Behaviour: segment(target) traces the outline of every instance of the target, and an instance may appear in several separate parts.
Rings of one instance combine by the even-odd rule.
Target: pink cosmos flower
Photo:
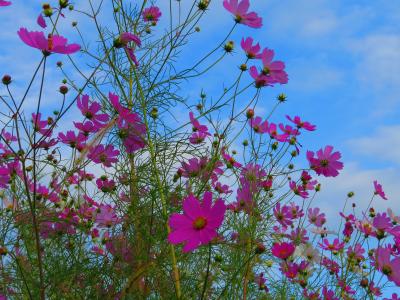
[[[308,198],[309,194],[308,193],[304,188],[302,185],[296,185],[296,182],[292,181],[290,181],[289,184],[290,189],[294,192],[294,194],[299,196],[303,198],[304,199]]]
[[[262,51],[261,58],[263,64],[263,68],[262,73],[267,76],[271,78],[271,82],[274,83],[286,84],[288,81],[288,76],[285,70],[285,66],[284,62],[280,61],[273,61],[274,56],[275,54],[273,50],[266,48]]]
[[[286,260],[288,258],[293,254],[295,250],[295,246],[291,243],[284,242],[280,243],[274,243],[271,250],[272,254],[273,255],[278,258]]]
[[[273,81],[271,77],[266,75],[261,72],[258,72],[257,68],[255,66],[251,66],[249,70],[249,73],[254,80],[255,80],[255,84],[256,88],[259,88],[267,86],[272,86],[274,82]]]
[[[127,45],[131,42],[133,42],[136,46],[140,47],[141,45],[141,41],[139,37],[134,34],[127,32],[123,32],[120,36],[114,43],[114,47],[119,48],[125,48],[128,53],[129,56],[135,64],[137,67],[139,64],[136,57],[134,53],[134,48]]]
[[[79,151],[82,150],[87,139],[88,138],[81,133],[76,134],[74,131],[67,131],[66,134],[60,132],[58,136],[60,141],[65,144],[68,144],[71,148],[75,148]]]
[[[374,192],[375,195],[379,195],[382,199],[387,200],[386,196],[383,190],[382,185],[377,182],[377,180],[373,180],[375,181],[373,182],[375,191]]]
[[[107,193],[114,191],[116,188],[116,184],[114,180],[110,180],[107,178],[101,177],[96,180],[96,184],[97,186],[102,192]]]
[[[99,227],[110,227],[120,222],[120,220],[116,214],[115,212],[115,208],[108,204],[106,205],[101,205],[99,208],[100,212],[98,212],[96,216],[96,220],[95,220]]]
[[[316,159],[314,156],[314,152],[310,151],[307,151],[307,160],[309,161],[311,169],[312,169],[319,175],[323,174],[326,178],[331,176],[334,177],[340,173],[337,171],[343,169],[343,163],[338,160],[342,157],[341,156],[340,152],[333,152],[332,154],[333,147],[328,145],[323,149],[318,150],[316,153]]]
[[[52,135],[52,131],[51,130],[46,128],[49,124],[47,120],[41,120],[41,113],[38,113],[37,115],[34,113],[32,113],[32,118],[33,126],[35,131],[40,133],[43,135],[48,137]]]
[[[4,6],[8,6],[12,4],[10,1],[0,0],[0,7]]]
[[[102,164],[106,167],[111,167],[111,164],[117,162],[118,160],[117,156],[121,153],[111,145],[109,145],[105,146],[101,144],[94,147],[89,150],[88,158],[92,160],[93,162]]]
[[[157,6],[152,6],[143,10],[142,15],[144,21],[147,22],[158,22],[158,21],[162,14],[160,10]]]
[[[66,54],[72,54],[80,50],[80,46],[77,44],[67,44],[67,39],[61,36],[57,35],[53,35],[49,34],[48,38],[45,38],[44,33],[35,31],[30,32],[25,28],[20,28],[18,34],[21,40],[27,45],[40,50],[46,55],[53,53]]]
[[[258,117],[252,118],[249,121],[249,123],[252,129],[253,127],[254,132],[262,134],[268,132],[269,124],[267,120],[266,119],[263,123],[261,117],[257,116]]]
[[[283,226],[288,226],[292,225],[292,215],[289,210],[289,207],[285,205],[282,208],[279,202],[275,205],[275,206],[273,210],[274,215],[278,222]]]
[[[249,8],[250,5],[249,0],[243,0],[238,3],[238,0],[224,0],[223,5],[225,9],[232,13],[235,17],[235,21],[238,23],[246,25],[253,28],[260,28],[262,25],[262,18],[258,17],[258,15],[254,12],[247,13],[249,12],[247,12]]]
[[[220,183],[221,182],[215,182],[217,183],[213,183],[213,186],[216,192],[220,194],[227,194],[232,192],[232,191],[228,185]]]
[[[253,38],[249,37],[245,39],[243,37],[241,41],[241,46],[244,51],[249,59],[253,59],[257,57],[259,54],[261,48],[259,44],[253,45]]]
[[[330,243],[328,239],[324,238],[326,239],[323,239],[323,244],[319,243],[318,243],[319,245],[322,249],[334,252],[337,252],[343,249],[345,245],[344,242],[340,242],[338,238],[335,238],[333,242],[334,243]]]
[[[316,125],[312,125],[312,124],[306,121],[302,121],[299,116],[295,116],[294,118],[289,117],[291,116],[286,115],[286,118],[292,122],[297,125],[297,128],[303,128],[309,131],[314,131],[316,129]]]
[[[40,13],[37,19],[37,23],[40,27],[44,28],[48,27],[47,26],[45,19],[44,19],[42,14]]]
[[[208,129],[207,126],[203,125],[201,125],[199,121],[195,118],[193,112],[189,112],[189,116],[191,124],[192,124],[192,128],[193,132],[199,131],[200,132],[208,133]]]
[[[202,132],[194,132],[189,138],[190,143],[193,144],[201,144],[206,138],[206,137],[210,135],[210,134]]]
[[[395,293],[393,293],[391,297],[392,298],[385,298],[382,300],[400,300],[400,297]]]
[[[94,125],[98,127],[103,127],[109,120],[109,116],[105,113],[101,113],[101,105],[97,102],[89,102],[89,96],[87,95],[81,95],[83,96],[78,96],[77,101],[77,106],[81,112],[84,117],[93,122]]]
[[[177,244],[185,242],[185,246],[183,248],[183,252],[189,252],[197,248],[202,245],[208,244],[211,240],[217,236],[217,230],[221,225],[224,219],[226,207],[224,203],[221,199],[218,199],[212,207],[212,192],[206,192],[205,191],[202,204],[197,198],[192,195],[190,195],[183,200],[183,214],[179,214],[175,213],[170,216],[169,221],[169,225],[173,231],[168,236],[168,241],[172,244]]]
[[[288,134],[284,133],[282,134],[278,134],[277,129],[277,125],[274,123],[270,123],[268,127],[268,131],[267,131],[271,138],[275,139],[280,142],[286,142],[288,139]]]
[[[205,191],[202,204],[197,198],[192,195],[190,195],[183,200],[183,214],[173,213],[169,219],[169,225],[173,231],[168,236],[169,242],[173,244],[186,243],[183,248],[183,252],[189,252],[197,248],[202,245],[208,244],[211,240],[217,236],[217,230],[223,222],[226,209],[224,202],[220,199],[216,200],[214,205],[212,206],[212,192],[206,192]]]
[[[400,257],[397,257],[393,259],[391,259],[391,249],[387,247],[380,247],[376,250],[375,257],[376,261],[375,262],[377,269],[387,276],[389,280],[394,282],[397,286],[400,286]]]
[[[117,125],[120,131],[119,135],[123,141],[125,148],[128,153],[132,153],[140,149],[144,148],[146,144],[145,141],[146,126],[143,124],[141,119],[139,115],[124,107],[119,103],[119,97],[113,93],[109,93],[109,99],[112,105],[118,113]]]
[[[364,259],[364,258],[363,254],[365,253],[365,249],[363,248],[361,244],[357,243],[354,247],[354,250],[352,246],[350,246],[347,250],[347,254],[349,259],[353,259],[359,262],[363,261]]]
[[[7,167],[0,166],[0,188],[7,188],[8,184],[10,180],[10,173]]]
[[[231,156],[225,151],[226,149],[224,146],[221,150],[221,154],[223,158],[226,162],[228,167],[232,167],[241,168],[242,166],[242,164],[241,164],[235,160],[235,158]]]
[[[94,133],[98,131],[100,129],[99,127],[94,125],[94,123],[90,121],[87,121],[83,123],[81,122],[73,122],[76,129],[77,128],[84,136],[88,137],[90,133]]]
[[[322,290],[322,295],[324,300],[339,300],[339,298],[335,296],[335,292],[331,290],[328,290],[326,286],[324,286]]]

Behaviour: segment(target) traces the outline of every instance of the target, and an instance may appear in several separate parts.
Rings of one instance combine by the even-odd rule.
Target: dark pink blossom
[[[224,0],[223,4],[224,8],[234,15],[235,17],[235,21],[238,23],[246,25],[253,28],[260,28],[262,25],[262,18],[258,17],[258,15],[254,12],[247,13],[250,5],[249,0],[243,0],[238,3],[238,0]]]
[[[173,231],[168,236],[169,242],[173,244],[185,243],[183,250],[185,252],[189,252],[197,248],[202,245],[208,244],[213,238],[217,237],[217,230],[221,225],[223,221],[226,208],[224,202],[220,199],[216,200],[212,207],[212,192],[206,192],[205,191],[202,204],[197,198],[190,194],[183,202],[183,214],[173,213],[169,219],[169,225]]]
[[[262,134],[268,132],[269,124],[267,120],[266,120],[263,122],[261,117],[257,116],[258,117],[252,118],[249,121],[249,123],[252,129],[253,127],[254,132]]]
[[[261,48],[259,44],[260,43],[253,45],[253,38],[249,37],[245,39],[243,37],[241,41],[241,46],[242,48],[245,52],[248,58],[251,59],[256,58],[259,54]]]
[[[261,54],[261,58],[263,65],[262,73],[266,76],[270,77],[270,82],[275,83],[286,84],[288,81],[288,76],[285,70],[285,66],[284,62],[280,61],[273,61],[274,56],[275,54],[273,50],[266,48],[265,48]]]
[[[316,129],[316,125],[312,125],[312,124],[306,121],[302,121],[299,116],[295,116],[294,118],[289,117],[291,116],[286,115],[286,118],[295,124],[296,124],[299,129],[303,128],[309,131],[314,131]]]
[[[96,214],[96,218],[95,221],[98,225],[100,227],[110,227],[114,225],[119,223],[121,221],[116,214],[115,209],[115,208],[108,204],[106,205],[102,205],[98,208],[99,210],[100,211]]]
[[[124,107],[120,104],[118,96],[112,93],[109,93],[109,99],[112,105],[118,113],[117,121],[117,125],[119,129],[119,135],[123,141],[125,148],[128,153],[132,153],[145,147],[145,139],[146,127],[143,123],[139,115]]]
[[[334,243],[330,243],[328,239],[324,238],[326,239],[323,239],[323,243],[318,243],[319,245],[322,249],[334,252],[334,253],[339,251],[343,249],[345,245],[344,242],[340,242],[338,238],[335,238],[333,242]]]
[[[238,168],[242,167],[242,164],[241,164],[235,160],[235,158],[230,155],[225,151],[227,149],[224,147],[222,147],[221,151],[221,155],[227,164],[227,165],[229,168],[234,167]]]
[[[103,192],[105,193],[109,193],[115,190],[116,188],[116,184],[114,180],[113,179],[109,179],[105,177],[101,177],[96,180],[96,184],[99,189]]]
[[[111,167],[112,164],[117,162],[119,158],[117,158],[120,153],[120,152],[111,145],[109,145],[105,146],[101,144],[94,147],[89,150],[88,158],[92,160],[92,161],[96,163],[100,163],[106,167]]]
[[[394,282],[397,286],[400,286],[400,257],[396,257],[393,259],[391,259],[391,252],[390,248],[386,247],[380,247],[376,250],[375,257],[375,265],[377,268],[379,270],[388,277],[389,280]]]
[[[67,44],[67,39],[61,36],[49,34],[48,38],[45,38],[44,33],[35,31],[30,32],[25,28],[20,28],[18,34],[21,40],[27,45],[40,50],[46,55],[53,53],[66,54],[72,54],[80,50],[80,46],[77,44]]]
[[[137,67],[139,64],[137,59],[134,53],[134,48],[131,46],[129,46],[129,43],[132,42],[136,45],[134,46],[140,47],[141,45],[141,41],[139,37],[134,34],[127,32],[123,32],[120,36],[114,43],[115,48],[120,48],[124,47],[128,53],[129,56]]]
[[[374,193],[375,195],[379,195],[382,199],[387,200],[388,200],[383,190],[382,185],[377,182],[377,180],[374,180],[373,185],[374,183],[374,190],[375,188]]]
[[[261,72],[259,72],[255,66],[251,66],[249,70],[249,73],[254,80],[255,80],[255,84],[256,88],[259,88],[267,86],[272,86],[274,82],[273,81],[271,77],[266,75]]]
[[[81,95],[83,96],[78,96],[77,101],[77,106],[81,112],[84,117],[93,122],[94,125],[98,127],[102,127],[106,124],[105,123],[109,121],[109,116],[105,113],[101,113],[101,105],[97,102],[89,102],[89,96],[87,95]]]
[[[12,4],[10,1],[0,0],[0,7],[4,6],[8,6]]]
[[[61,132],[59,133],[58,137],[61,142],[68,145],[72,148],[76,148],[78,151],[82,150],[84,146],[87,139],[88,138],[81,133],[76,134],[74,131],[67,131],[66,134],[65,134]]]
[[[295,246],[291,243],[284,242],[280,243],[274,243],[271,250],[272,254],[273,255],[278,258],[286,260],[288,258],[293,254],[295,250]]]
[[[157,6],[152,6],[143,10],[142,15],[144,21],[147,22],[153,22],[157,23],[162,14],[160,10]]]
[[[329,176],[335,177],[340,173],[337,171],[343,169],[343,163],[339,161],[341,155],[339,151],[331,153],[333,152],[333,146],[327,146],[323,149],[321,149],[316,152],[316,157],[314,157],[314,152],[310,151],[307,151],[307,159],[310,164],[310,168],[314,170],[318,175],[323,175],[326,177],[331,177]]]

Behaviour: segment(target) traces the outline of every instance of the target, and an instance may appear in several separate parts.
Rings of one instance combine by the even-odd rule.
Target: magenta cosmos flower
[[[262,53],[260,57],[262,61],[263,64],[263,68],[262,73],[267,76],[271,77],[271,82],[276,83],[284,84],[288,83],[288,76],[285,70],[285,66],[284,62],[280,61],[273,61],[275,54],[274,50],[269,49],[265,48]]]
[[[8,1],[0,0],[0,6],[8,6],[12,4],[10,1]]]
[[[90,151],[88,155],[88,158],[92,160],[95,163],[100,163],[106,167],[111,167],[112,164],[118,161],[118,155],[121,153],[111,145],[109,145],[105,146],[101,144],[94,147],[90,149]]]
[[[169,242],[173,244],[177,244],[185,242],[185,246],[183,248],[183,252],[189,252],[197,248],[202,245],[208,244],[211,240],[217,236],[217,230],[223,222],[226,207],[222,199],[217,199],[213,207],[212,204],[212,192],[206,192],[205,191],[202,204],[194,195],[190,195],[183,201],[183,214],[173,213],[169,220],[169,225],[172,229],[172,231],[168,237]]]
[[[157,6],[151,6],[151,7],[144,9],[142,13],[143,20],[146,22],[158,22],[158,21],[162,14],[160,10]]]
[[[140,38],[136,35],[128,32],[123,32],[114,42],[114,47],[117,48],[125,48],[129,56],[136,66],[140,65],[139,64],[137,59],[134,53],[134,48],[128,45],[132,42],[133,42],[135,46],[139,47],[141,46],[141,42]]]
[[[259,53],[261,49],[259,43],[253,45],[253,38],[249,37],[245,39],[243,37],[241,41],[241,46],[244,51],[249,59],[253,59],[257,57],[258,57]]]
[[[295,246],[291,243],[284,242],[280,243],[275,243],[272,248],[271,251],[274,256],[285,260],[293,254],[295,250]]]
[[[307,160],[309,161],[311,169],[312,169],[319,175],[323,175],[326,177],[335,177],[340,173],[337,171],[343,169],[343,163],[338,160],[342,157],[341,156],[340,152],[333,152],[333,146],[327,146],[323,149],[321,149],[316,152],[316,157],[314,157],[314,152],[310,151],[307,151]]]
[[[29,46],[36,48],[42,51],[46,56],[52,53],[67,54],[72,54],[80,50],[80,46],[77,44],[67,44],[67,39],[61,36],[57,35],[53,35],[49,34],[47,39],[45,38],[44,33],[35,31],[29,31],[25,28],[20,28],[18,34],[22,41]]]
[[[249,8],[250,5],[249,0],[243,0],[238,3],[238,0],[224,0],[223,5],[225,9],[232,13],[235,17],[235,21],[238,23],[246,25],[253,28],[260,28],[262,25],[262,18],[258,17],[258,15],[254,12],[247,13],[249,12],[247,12]]]
[[[390,248],[384,247],[386,248],[380,247],[376,250],[376,258],[375,262],[376,266],[383,274],[387,275],[388,279],[393,282],[398,286],[400,286],[400,257],[397,257],[393,259],[391,259],[391,253],[392,255]]]
[[[388,200],[383,190],[382,185],[377,182],[377,180],[376,180],[373,182],[375,191],[374,192],[375,195],[379,195],[382,199],[387,200]]]

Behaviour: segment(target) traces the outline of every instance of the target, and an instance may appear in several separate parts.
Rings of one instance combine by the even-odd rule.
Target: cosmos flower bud
[[[254,110],[252,109],[248,109],[246,112],[246,116],[249,120],[250,119],[254,117]]]
[[[245,70],[246,72],[248,68],[246,64],[241,64],[240,66],[240,70],[244,72]]]
[[[64,85],[62,85],[61,87],[60,85],[59,92],[64,95],[68,93],[68,87]]]
[[[50,4],[46,3],[47,4],[43,4],[42,9],[43,7],[43,14],[47,17],[48,17],[52,16],[53,12],[52,8],[51,8]]]
[[[77,22],[75,21],[73,21],[72,24],[73,27],[76,27],[77,26]]]
[[[202,11],[206,10],[209,4],[209,0],[201,0],[198,5],[199,10],[204,10]]]
[[[62,63],[63,62],[59,61],[55,64],[59,67],[62,67]]]
[[[368,282],[369,283],[367,278],[363,278],[360,282],[360,286],[364,287],[364,288],[368,286]]]
[[[59,0],[59,4],[60,8],[64,8],[68,7],[68,4],[69,6],[68,0]]]
[[[234,42],[232,41],[228,41],[224,46],[224,50],[228,53],[232,52],[234,48]]]
[[[285,102],[287,98],[287,96],[283,93],[282,93],[278,95],[277,100],[280,102]]]
[[[11,82],[11,76],[9,75],[4,75],[2,79],[2,83],[5,85],[9,85]]]
[[[150,114],[153,119],[156,119],[158,116],[158,109],[155,107],[153,107]]]
[[[255,251],[256,254],[260,254],[264,253],[266,249],[265,245],[261,243],[257,243]]]
[[[242,144],[244,147],[248,146],[248,140],[244,140],[242,143]]]
[[[352,191],[348,193],[347,196],[349,198],[353,197],[354,195],[354,191],[353,193]]]

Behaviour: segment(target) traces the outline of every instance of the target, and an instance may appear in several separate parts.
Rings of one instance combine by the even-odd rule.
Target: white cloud
[[[400,125],[393,125],[391,126],[384,126],[380,127],[374,132],[370,136],[357,138],[352,139],[347,142],[350,146],[353,151],[360,154],[368,156],[376,160],[381,161],[385,161],[396,164],[398,166],[400,166]]]

